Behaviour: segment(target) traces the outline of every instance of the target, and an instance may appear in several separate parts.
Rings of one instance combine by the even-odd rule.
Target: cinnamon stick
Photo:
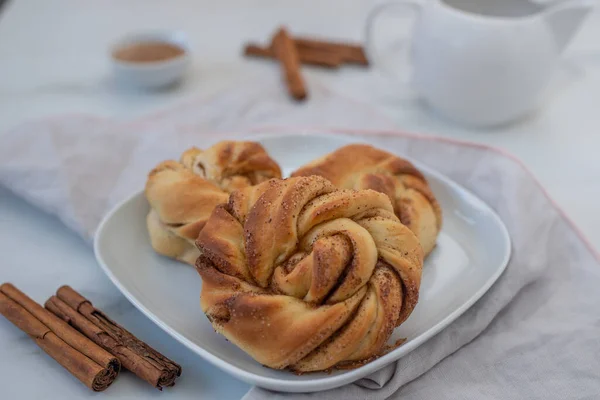
[[[298,37],[294,39],[298,51],[302,52],[312,50],[322,51],[339,54],[344,62],[352,63],[360,65],[368,66],[369,63],[362,46],[353,44],[337,42],[333,42],[309,38]]]
[[[120,364],[118,360],[46,310],[11,284],[7,283],[0,286],[0,313],[15,325],[29,335],[36,343],[43,350],[84,384],[94,391],[102,391],[109,387],[115,379],[120,369]]]
[[[334,69],[339,67],[342,62],[342,58],[339,54],[315,49],[306,48],[301,51],[299,49],[298,54],[300,63]],[[250,43],[245,46],[244,53],[247,56],[251,56],[267,58],[277,58],[273,47],[265,48],[255,44]]]
[[[116,356],[121,362],[124,367],[160,390],[164,387],[174,386],[176,377],[181,376],[181,367],[140,340],[121,326],[107,317],[104,313],[93,307],[92,303],[68,286],[63,286],[57,291],[57,295],[50,298],[45,305],[47,309],[83,333],[97,344]]]
[[[272,40],[275,53],[280,61],[283,71],[288,90],[293,97],[298,100],[302,100],[306,98],[307,94],[304,82],[300,70],[300,63],[297,50],[293,40],[287,32],[285,28],[280,28],[279,30]]]
[[[103,329],[95,325],[83,315],[79,313],[57,297],[53,296],[46,302],[45,307],[50,311],[79,330],[96,343],[117,356],[121,361],[123,367],[131,371],[154,386],[156,386],[161,377],[162,371],[156,368],[127,347],[120,341],[114,338]]]

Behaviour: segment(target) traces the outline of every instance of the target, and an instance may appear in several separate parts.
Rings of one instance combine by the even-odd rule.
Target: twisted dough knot
[[[281,178],[281,171],[277,164],[266,152],[260,144],[253,142],[222,141],[204,151],[197,148],[192,148],[184,152],[179,162],[171,160],[162,162],[150,172],[146,183],[145,194],[151,208],[147,218],[147,226],[153,248],[161,254],[193,265],[200,253],[193,243],[217,204],[226,203],[230,192],[239,188],[260,183],[272,178]]]
[[[193,147],[182,154],[181,163],[197,175],[219,187],[225,192],[230,193],[235,190],[260,183],[273,178],[281,178],[281,172],[277,163],[270,157],[261,144],[254,142],[221,141],[205,151]]]
[[[347,364],[357,364],[381,353],[394,328],[406,320],[417,304],[423,259],[423,251],[415,235],[399,221],[387,196],[372,190],[338,190],[326,179],[315,176],[270,181],[232,193],[228,204],[217,206],[195,243],[203,253],[196,264],[202,279],[201,307],[216,330],[264,365],[277,369],[288,368],[297,371],[317,371]]]
[[[348,189],[372,189],[385,194],[390,198],[395,212],[403,224],[407,225],[418,237],[424,250],[425,255],[429,254],[433,249],[442,224],[442,213],[441,208],[422,173],[408,161],[369,145],[361,144],[352,144],[343,147],[319,159],[315,160],[293,172],[291,176],[305,176],[316,175],[323,176],[339,188]]]

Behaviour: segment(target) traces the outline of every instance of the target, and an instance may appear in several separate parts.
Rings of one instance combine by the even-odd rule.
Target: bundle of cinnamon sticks
[[[300,70],[300,65],[304,64],[328,68],[337,68],[344,64],[353,64],[367,67],[369,63],[362,46],[355,44],[336,42],[317,39],[291,36],[285,27],[280,27],[273,37],[269,46],[265,47],[256,44],[250,43],[245,46],[244,54],[248,56],[277,59],[281,66],[284,78],[291,96],[297,100],[304,100],[307,96],[307,89]]]
[[[109,387],[116,378],[122,366],[160,390],[164,387],[173,386],[177,377],[181,375],[181,367],[146,344],[94,307],[92,303],[68,286],[63,286],[45,304],[45,309],[8,282],[0,286],[0,313],[31,337],[43,350],[84,384],[95,391],[102,391]]]

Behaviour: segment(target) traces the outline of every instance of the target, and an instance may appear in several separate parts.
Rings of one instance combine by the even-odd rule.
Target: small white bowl
[[[141,88],[153,89],[157,89],[171,85],[175,83],[181,79],[191,60],[189,44],[186,36],[183,32],[177,31],[169,32],[151,32],[132,34],[127,36],[115,44],[111,50],[111,60],[116,80],[120,83]],[[115,52],[120,49],[136,44],[146,43],[149,42],[159,42],[176,46],[183,50],[182,54],[165,60],[153,61],[125,61],[115,57]]]

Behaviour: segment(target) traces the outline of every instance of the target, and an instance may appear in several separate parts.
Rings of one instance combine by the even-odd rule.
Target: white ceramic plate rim
[[[509,233],[504,223],[495,211],[476,195],[439,172],[421,163],[403,155],[412,162],[422,171],[435,177],[445,184],[453,188],[466,193],[486,207],[500,229],[506,247],[501,264],[482,286],[464,303],[454,311],[449,314],[438,323],[414,339],[385,355],[361,367],[336,376],[321,377],[310,380],[294,381],[262,376],[232,365],[207,351],[182,335],[159,318],[150,310],[137,300],[135,296],[119,281],[105,262],[99,250],[99,240],[106,224],[117,211],[126,204],[144,194],[141,190],[122,201],[112,208],[101,221],[94,238],[94,250],[95,256],[102,269],[110,279],[130,302],[162,329],[194,352],[221,369],[246,382],[259,386],[289,392],[310,392],[335,388],[354,381],[376,371],[408,354],[445,328],[467,310],[488,291],[505,270],[512,252],[512,245]],[[347,139],[365,142],[362,138],[341,134],[298,134],[289,136],[321,136],[330,138]],[[252,135],[249,140],[258,141],[274,137],[271,133],[267,135]]]

